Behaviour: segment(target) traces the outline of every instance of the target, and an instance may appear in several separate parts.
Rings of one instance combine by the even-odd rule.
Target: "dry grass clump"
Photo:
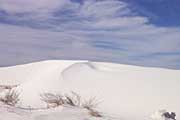
[[[91,98],[87,100],[84,101],[82,105],[83,107],[84,108],[88,110],[90,112],[88,112],[91,116],[96,117],[102,117],[101,113],[95,110],[95,109],[98,105],[99,103],[97,99],[95,98],[97,97],[92,97],[94,98]]]
[[[69,105],[74,106],[81,107],[82,101],[80,95],[74,92],[71,92],[71,95],[65,95],[65,103]]]
[[[102,117],[102,115],[97,111],[93,109],[99,104],[94,96],[93,98],[92,98],[88,100],[82,100],[81,96],[78,94],[74,92],[71,92],[71,94],[61,95],[57,94],[47,93],[40,95],[41,96],[41,100],[45,102],[46,102],[47,106],[47,108],[57,107],[63,105],[69,105],[75,107],[84,108],[88,110],[88,112],[91,116],[98,117]]]
[[[74,92],[72,92],[71,95],[63,95],[50,93],[46,93],[39,95],[41,96],[41,100],[47,103],[48,108],[53,107],[57,107],[61,105],[65,105],[65,104],[67,105],[80,107],[81,105],[81,97],[79,95]]]
[[[100,112],[97,111],[93,109],[88,109],[89,113],[89,115],[90,115],[94,117],[103,117]]]
[[[0,85],[0,88],[3,89],[9,89],[9,90],[13,88],[18,87],[18,85]]]
[[[64,100],[62,95],[49,93],[45,93],[41,95],[39,96],[41,96],[41,100],[47,103],[47,108],[57,107],[64,104],[65,102],[65,100]]]
[[[19,94],[14,90],[10,90],[4,95],[6,96],[0,97],[0,101],[4,103],[5,104],[9,105],[14,106],[19,102]]]
[[[99,103],[97,99],[95,98],[97,97],[93,97],[87,100],[84,100],[82,105],[83,107],[84,108],[89,109],[96,108],[97,107]]]

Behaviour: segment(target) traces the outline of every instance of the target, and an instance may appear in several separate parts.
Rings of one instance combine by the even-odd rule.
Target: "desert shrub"
[[[45,93],[40,95],[41,96],[41,100],[47,103],[47,107],[49,108],[53,107],[57,107],[64,104],[65,100],[64,100],[62,95],[49,93]]]
[[[72,93],[69,95],[65,95],[65,103],[69,105],[74,106],[81,107],[82,100],[81,99],[80,95],[74,92],[70,92]]]
[[[98,106],[99,103],[97,99],[95,98],[97,97],[93,97],[87,100],[84,100],[82,104],[82,107],[88,110],[89,115],[93,116],[94,117],[102,117],[101,113],[94,109]]]
[[[88,109],[89,113],[88,111],[89,115],[90,115],[94,117],[103,117],[100,112],[97,111],[93,109]]]
[[[99,103],[96,98],[97,97],[93,97],[89,99],[83,100],[81,99],[80,95],[74,92],[70,92],[72,93],[70,95],[66,95],[65,98],[65,103],[72,106],[81,107],[87,109],[89,114],[90,115],[94,117],[102,117],[102,114],[101,116],[100,112],[97,111],[93,108],[96,108]]]
[[[168,113],[170,112],[167,112],[163,113],[163,116],[168,119],[176,120],[176,116],[175,112]]]
[[[154,120],[176,120],[176,113],[174,112],[169,112],[164,109],[161,110],[157,111],[151,116],[151,119]]]
[[[97,97],[93,97],[87,100],[84,100],[82,104],[83,108],[90,109],[92,109],[98,106],[99,103],[97,99],[95,98]]]
[[[0,88],[3,89],[11,89],[19,86],[17,85],[0,85]]]
[[[8,105],[15,106],[19,101],[19,94],[14,90],[10,90],[4,95],[6,96],[0,97],[0,101]]]
[[[40,95],[41,96],[41,100],[47,103],[47,108],[57,107],[61,105],[69,105],[75,107],[84,108],[88,110],[88,112],[91,116],[98,117],[102,117],[102,115],[97,111],[93,109],[99,104],[94,96],[93,98],[92,98],[88,100],[82,100],[80,95],[74,92],[71,92],[71,94],[62,95],[49,93],[45,93]]]

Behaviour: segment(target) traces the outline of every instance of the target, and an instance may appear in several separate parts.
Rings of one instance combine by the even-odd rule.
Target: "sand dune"
[[[20,85],[16,89],[20,94],[20,99],[21,101],[19,105],[24,107],[29,106],[36,108],[42,108],[46,106],[41,100],[39,95],[45,92],[58,93],[64,94],[69,93],[73,91],[85,98],[93,97],[94,96],[102,102],[99,105],[98,110],[111,115],[120,116],[124,119],[132,120],[148,119],[151,114],[155,111],[161,109],[165,109],[169,111],[173,111],[180,115],[180,110],[179,105],[180,97],[178,93],[180,90],[180,70],[175,70],[156,68],[150,68],[134,66],[100,62],[80,61],[69,61],[53,60],[51,61],[45,61],[23,65],[19,65],[17,66],[0,68],[0,85]]]

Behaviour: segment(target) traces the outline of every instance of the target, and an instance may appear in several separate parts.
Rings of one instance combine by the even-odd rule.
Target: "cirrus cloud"
[[[36,1],[38,0],[1,0],[0,2],[0,6],[1,10],[3,10],[8,13],[11,14],[27,13],[34,12],[49,12],[57,10],[59,8],[60,8],[65,5],[70,3],[70,1],[68,0],[40,0]]]

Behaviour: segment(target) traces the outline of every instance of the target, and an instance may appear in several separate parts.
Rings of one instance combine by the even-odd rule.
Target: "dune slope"
[[[47,106],[42,102],[40,98],[40,94],[47,92],[56,93],[60,93],[64,94],[69,93],[72,91],[76,92],[84,98],[88,98],[95,97],[100,101],[101,101],[97,109],[102,112],[116,116],[119,116],[124,119],[131,120],[149,119],[149,116],[155,111],[161,109],[165,109],[169,111],[174,111],[178,115],[180,115],[180,110],[179,105],[180,97],[177,92],[180,91],[180,70],[173,70],[157,68],[150,68],[118,64],[97,62],[81,61],[58,61],[51,60],[53,61],[46,61],[11,67],[0,68],[0,85],[20,85],[16,89],[20,94],[20,106],[26,107],[29,106],[36,108],[43,108]]]

